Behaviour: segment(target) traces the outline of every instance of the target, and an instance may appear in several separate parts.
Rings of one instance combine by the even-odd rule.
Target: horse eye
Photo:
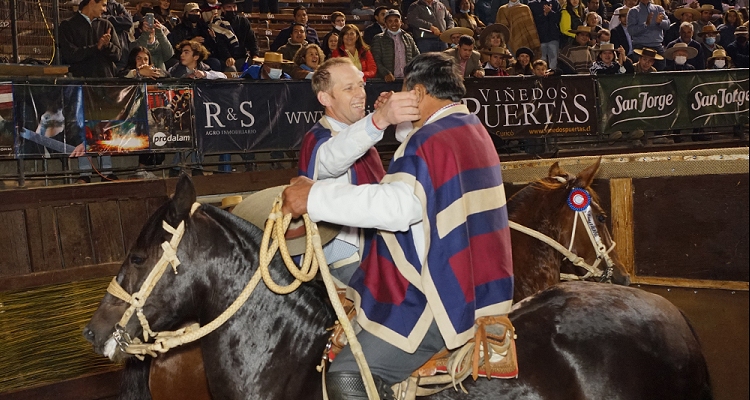
[[[597,216],[598,221],[601,223],[605,223],[607,216],[603,214],[601,214]]]
[[[135,255],[131,255],[130,258],[130,263],[136,265],[140,265],[144,263],[145,259],[145,258]]]

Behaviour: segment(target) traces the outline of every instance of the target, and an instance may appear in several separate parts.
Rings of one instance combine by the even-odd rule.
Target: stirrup
[[[326,375],[326,389],[329,400],[368,400],[368,398],[364,382],[359,372],[342,371],[340,372],[328,372]],[[373,375],[373,377],[378,393],[379,398],[383,400],[395,400],[392,390],[381,378]]]

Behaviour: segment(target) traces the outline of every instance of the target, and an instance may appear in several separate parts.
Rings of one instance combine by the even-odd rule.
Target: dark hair
[[[404,86],[406,90],[411,90],[418,84],[422,84],[429,95],[442,100],[449,99],[456,102],[461,100],[466,92],[460,67],[453,57],[441,52],[431,52],[421,54],[413,59],[407,65],[404,70]]]
[[[152,57],[150,51],[145,47],[139,46],[135,46],[130,50],[127,63],[125,69],[131,70],[132,69],[136,69],[136,58],[139,53],[143,52],[147,54],[149,58],[149,65],[153,65]]]
[[[385,10],[387,11],[389,8],[390,7],[382,6],[377,6],[379,7],[375,8],[373,16],[373,20],[375,20],[375,16],[377,16],[378,15],[380,11]]]
[[[293,17],[296,17],[298,11],[303,10],[307,10],[307,8],[305,6],[301,5],[294,7],[293,12]]]
[[[295,26],[302,26],[305,30],[306,33],[307,28],[304,24],[295,22],[294,21],[291,25],[291,31],[293,32]]]
[[[103,1],[107,2],[105,1],[107,0],[98,0],[100,1],[94,0],[81,0],[81,1],[78,6],[78,10],[80,11],[81,10],[92,1],[94,1],[94,3],[100,3]]]
[[[198,55],[198,62],[204,61],[210,54],[208,50],[200,43],[196,41],[190,40],[184,40],[176,46],[177,50],[181,52],[184,46],[189,46],[192,50],[194,55]]]
[[[468,35],[463,35],[459,38],[458,45],[461,46],[466,46],[464,45],[474,46],[475,42],[474,38]]]

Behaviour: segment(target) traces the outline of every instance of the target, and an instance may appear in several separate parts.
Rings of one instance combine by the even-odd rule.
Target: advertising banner
[[[545,135],[568,136],[596,135],[596,104],[594,78],[586,76],[565,76],[564,78],[506,77],[471,79],[465,82],[467,93],[462,101],[482,122],[490,134],[506,139],[521,137],[537,137]]]
[[[679,83],[678,88],[683,92],[687,101],[686,106],[687,110],[685,123],[689,126],[733,126],[747,124],[749,117],[748,111],[750,99],[748,69],[742,70],[712,71],[708,73],[683,75],[679,82],[690,81],[685,84]]]
[[[14,153],[13,151],[14,143],[13,114],[13,87],[11,82],[0,82],[0,158],[12,157]]]
[[[182,84],[161,84],[159,85],[148,85],[146,89],[148,110],[149,148],[154,151],[159,150],[171,151],[177,149],[190,149],[194,148],[193,127],[193,113],[192,109],[193,91],[190,86]]]
[[[126,153],[149,149],[148,119],[147,117],[145,85],[116,86],[90,85],[83,86],[85,103],[84,110],[86,141],[86,151],[97,153]]]
[[[15,111],[16,127],[16,133],[15,148],[17,156],[48,157],[55,154],[70,154],[79,146],[84,146],[84,118],[82,85],[22,84],[13,84],[13,99]]]

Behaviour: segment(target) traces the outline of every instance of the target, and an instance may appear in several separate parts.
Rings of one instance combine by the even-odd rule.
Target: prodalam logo
[[[159,147],[162,147],[168,143],[177,142],[185,142],[190,140],[190,136],[186,135],[182,135],[176,134],[172,135],[168,135],[162,132],[158,132],[153,135],[153,144]]]

